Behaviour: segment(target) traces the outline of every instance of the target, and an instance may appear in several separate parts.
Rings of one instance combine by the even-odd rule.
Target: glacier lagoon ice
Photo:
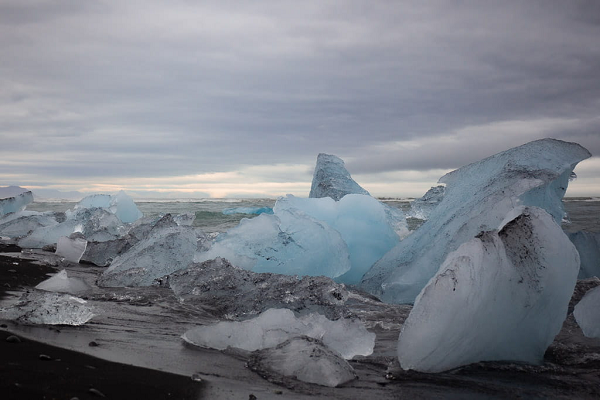
[[[76,294],[82,293],[92,288],[80,278],[70,278],[64,269],[59,272],[48,279],[38,284],[35,288],[41,290],[53,292]]]
[[[600,338],[600,286],[588,291],[574,309],[573,314],[577,323],[581,328],[586,337],[595,338]]]
[[[226,215],[239,214],[245,214],[258,215],[264,213],[269,214],[273,214],[273,209],[270,207],[236,207],[232,208],[226,208],[221,212]]]
[[[136,205],[132,198],[123,191],[121,191],[115,195],[95,194],[83,198],[75,207],[75,211],[85,208],[101,208],[106,209],[115,215],[124,223],[132,223],[141,218],[143,215]]]
[[[37,229],[44,227],[54,226],[64,221],[65,217],[64,213],[44,212],[45,213],[24,210],[6,215],[0,218],[0,235],[6,236],[15,239],[19,239],[27,236]]]
[[[502,360],[540,363],[544,353],[562,327],[577,278],[579,259],[576,249],[553,218],[541,208],[523,207],[512,211],[499,231],[482,232],[475,238],[463,244],[448,256],[437,273],[420,293],[402,329],[398,343],[398,356],[402,368],[428,372],[438,372],[480,361]]]
[[[33,195],[31,191],[17,186],[9,186],[7,187],[0,187],[0,216],[10,213],[18,212],[24,210],[27,204],[33,202]]]
[[[55,254],[63,258],[68,261],[78,263],[83,255],[86,249],[87,245],[87,240],[84,239],[81,234],[77,235],[78,234],[72,235],[68,237],[64,236],[59,238]]]
[[[543,207],[559,224],[565,214],[561,200],[566,190],[571,172],[578,162],[589,157],[590,153],[580,145],[553,139],[541,139],[497,154],[449,173],[439,180],[447,185],[444,197],[424,224],[375,263],[362,279],[360,287],[390,303],[412,303],[417,295],[437,271],[447,255],[482,231],[497,229],[507,213],[518,205],[529,205]]]
[[[445,192],[445,186],[439,185],[429,189],[422,197],[411,202],[410,216],[418,219],[427,220],[432,212],[442,200],[444,196]]]
[[[337,319],[348,314],[346,304],[349,294],[345,286],[334,282],[330,279],[322,276],[297,278],[296,276],[267,273],[256,273],[235,267],[225,259],[218,258],[197,264],[155,280],[156,285],[170,288],[182,302],[209,307],[215,315],[221,317],[226,316],[238,318],[259,314],[270,308],[288,308],[299,314],[317,312],[331,319]]]
[[[60,325],[82,325],[89,321],[94,315],[92,307],[88,306],[86,301],[80,298],[72,296],[68,294],[63,294],[36,290],[24,294],[21,298],[18,303],[10,307],[0,309],[0,319],[15,320],[22,323],[35,324]]]
[[[302,336],[289,339],[274,347],[256,351],[248,362],[248,367],[269,380],[273,380],[273,374],[281,375],[302,381],[330,387],[336,387],[357,378],[355,371],[349,363],[324,345],[320,340],[306,336]]]
[[[317,161],[313,176],[309,198],[318,198],[329,197],[335,200],[339,200],[348,194],[356,194],[371,195],[351,178],[350,173],[346,170],[344,161],[335,155],[320,153],[317,158]]]
[[[273,347],[291,338],[303,335],[319,339],[328,347],[341,355],[344,359],[350,359],[357,355],[367,356],[373,352],[375,340],[375,334],[368,331],[360,321],[342,319],[331,321],[321,314],[313,313],[297,318],[290,309],[268,309],[255,318],[240,322],[227,322],[223,321],[212,325],[198,326],[187,331],[182,337],[186,342],[195,345],[223,350],[229,347],[252,351]]]
[[[600,278],[600,233],[596,232],[591,232],[580,231],[566,234],[576,247],[580,255],[581,263],[578,279],[585,279],[595,276]]]

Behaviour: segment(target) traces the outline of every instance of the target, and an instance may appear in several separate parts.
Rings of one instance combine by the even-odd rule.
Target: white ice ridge
[[[433,211],[425,223],[381,258],[365,275],[361,283],[362,288],[390,303],[412,303],[417,295],[437,271],[447,255],[482,231],[497,229],[506,214],[517,205],[529,205],[544,208],[559,224],[564,214],[562,201],[571,173],[578,162],[589,157],[590,153],[578,144],[551,139],[541,139],[497,154],[449,173],[439,180],[446,185],[444,198]]]
[[[578,231],[578,232],[566,234],[576,247],[580,255],[581,263],[578,279],[584,279],[596,276],[596,277],[600,277],[600,232],[592,232]]]
[[[63,293],[76,294],[89,290],[91,287],[82,280],[78,278],[69,278],[66,270],[62,270],[50,278],[38,284],[35,288],[46,291]]]
[[[477,237],[465,243],[449,255],[437,273],[420,293],[411,312],[402,329],[398,343],[398,356],[402,368],[428,372],[438,372],[480,361],[504,360],[537,363],[542,361],[544,353],[560,330],[567,314],[568,305],[577,279],[579,256],[574,246],[549,214],[540,208],[524,207],[508,217],[509,221],[498,231],[481,232]]]
[[[595,287],[587,292],[578,304],[575,306],[573,314],[578,324],[586,337],[595,338],[600,338],[600,287]]]
[[[142,217],[143,215],[136,205],[132,198],[123,191],[121,191],[115,195],[97,194],[90,195],[81,200],[74,208],[75,211],[85,208],[103,208],[108,210],[115,215],[124,223],[131,223]]]
[[[81,325],[86,323],[95,315],[92,308],[88,306],[86,301],[80,298],[65,294],[54,293],[36,290],[23,295],[18,303],[11,307],[4,308],[0,309],[0,319],[16,320],[23,323],[57,325]]]
[[[17,186],[9,186],[7,187],[0,187],[0,216],[10,213],[18,212],[24,210],[27,204],[33,202],[33,195],[31,191]]]
[[[335,155],[320,153],[317,158],[317,162],[315,168],[309,198],[315,198],[330,197],[335,200],[339,200],[348,194],[358,194],[369,195],[369,192],[364,189],[357,183],[353,180],[350,174],[345,167],[344,161]]]
[[[222,350],[229,347],[252,351],[273,347],[291,338],[304,335],[321,340],[326,346],[340,354],[344,359],[350,359],[357,355],[366,356],[372,354],[375,341],[375,334],[367,330],[361,322],[344,319],[332,321],[322,315],[314,313],[297,318],[291,310],[285,309],[268,309],[255,318],[240,322],[221,322],[211,325],[197,327],[187,331],[182,337],[185,341],[194,345]]]

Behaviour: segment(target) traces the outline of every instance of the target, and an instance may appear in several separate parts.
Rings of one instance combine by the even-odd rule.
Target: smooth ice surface
[[[22,323],[56,325],[81,325],[86,323],[94,316],[93,309],[89,306],[85,300],[66,294],[62,294],[36,290],[23,295],[18,303],[11,307],[4,308],[0,309],[0,319],[15,320]]]
[[[411,202],[411,209],[409,215],[415,218],[426,220],[428,219],[431,213],[443,199],[445,192],[445,186],[440,185],[431,188],[426,192],[424,196]]]
[[[68,277],[67,270],[62,270],[50,278],[42,282],[34,288],[51,292],[56,292],[73,294],[77,294],[89,290],[90,286],[80,279]]]
[[[335,279],[339,282],[352,284],[358,283],[365,272],[379,259],[399,242],[399,238],[394,228],[394,224],[399,220],[405,222],[402,211],[398,210],[398,214],[392,215],[386,211],[386,206],[369,195],[349,194],[336,201],[329,197],[319,198],[300,198],[289,195],[278,200],[274,208],[276,216],[285,211],[297,214],[302,213],[326,224],[337,231],[347,245],[351,268],[347,273]],[[399,215],[398,219],[392,219]]]
[[[349,172],[346,170],[344,161],[335,155],[320,153],[317,158],[317,162],[315,168],[309,198],[318,198],[329,197],[335,200],[339,200],[348,194],[358,194],[369,195],[369,192],[364,189],[353,180]]]
[[[595,276],[600,278],[600,233],[592,232],[579,231],[572,233],[567,233],[568,237],[573,243],[579,252],[581,261],[580,269],[578,279],[585,279]]]
[[[327,224],[317,220],[297,210],[288,209],[278,212],[274,215],[262,214],[252,219],[242,219],[238,226],[218,236],[209,251],[198,253],[195,258],[196,263],[220,257],[228,259],[235,266],[256,272],[270,272],[294,275],[301,275],[338,277],[350,269],[350,263],[346,244],[339,233]]]
[[[77,263],[81,260],[81,258],[85,251],[87,246],[87,242],[84,238],[78,237],[63,237],[65,236],[59,238],[55,254],[64,258],[65,260]]]
[[[236,207],[234,208],[228,208],[223,210],[222,213],[226,215],[237,214],[245,214],[258,215],[264,213],[269,214],[273,214],[273,209],[270,207]]]
[[[178,298],[186,303],[207,306],[217,316],[221,317],[225,316],[239,318],[259,314],[270,308],[288,308],[300,314],[317,312],[331,319],[338,319],[347,313],[346,301],[349,295],[344,285],[338,284],[323,276],[299,278],[295,276],[267,273],[255,273],[232,266],[226,259],[219,258],[194,265],[156,280],[155,285],[170,287]]]
[[[585,336],[592,338],[600,338],[600,287],[595,287],[587,292],[578,304],[575,306],[573,314],[578,324],[581,328]]]
[[[500,231],[483,232],[448,256],[438,272],[420,293],[410,314],[403,326],[398,343],[398,356],[402,368],[428,372],[438,372],[480,361],[504,360],[537,363],[542,361],[544,353],[562,327],[577,278],[579,259],[576,249],[550,215],[540,208],[523,208],[520,214],[505,224]]]
[[[75,206],[75,210],[86,208],[103,208],[108,210],[115,215],[124,223],[132,223],[141,218],[143,215],[136,205],[132,198],[123,191],[121,191],[115,195],[95,194],[88,196],[83,199]]]
[[[33,202],[33,195],[31,191],[17,186],[9,186],[7,187],[0,187],[0,216],[5,214],[12,213],[24,210],[27,204]]]
[[[300,336],[288,340],[272,348],[259,350],[253,355],[248,364],[251,369],[268,378],[274,373],[302,381],[330,387],[335,387],[358,378],[355,372],[350,364],[336,353],[327,348],[322,342],[317,339],[305,336]]]
[[[341,355],[344,359],[350,359],[356,355],[367,356],[373,352],[375,338],[375,334],[368,331],[360,321],[354,321],[343,319],[332,321],[322,315],[314,313],[297,318],[291,310],[285,309],[268,309],[255,318],[241,322],[220,322],[216,324],[197,327],[187,331],[183,336],[184,340],[194,345],[222,350],[231,347],[251,351],[273,347],[293,337],[304,335],[322,340],[324,344]]]
[[[412,303],[417,295],[437,271],[447,255],[482,231],[497,229],[507,213],[519,204],[543,207],[559,224],[564,215],[562,200],[572,171],[578,162],[589,157],[590,153],[578,144],[551,139],[542,139],[514,148],[461,168],[441,177],[440,183],[446,183],[446,192],[443,199],[433,211],[428,220],[415,231],[386,254],[365,274],[360,286],[385,301],[393,303]]]
[[[98,285],[109,287],[134,286],[150,286],[155,279],[186,267],[193,262],[193,258],[197,247],[197,237],[194,229],[187,226],[165,226],[158,223],[150,230],[147,236],[129,249],[115,258],[108,269],[98,279]]]

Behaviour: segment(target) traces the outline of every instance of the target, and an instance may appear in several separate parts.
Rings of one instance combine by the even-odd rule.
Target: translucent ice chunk
[[[496,360],[523,361],[533,363],[541,362],[545,351],[561,328],[567,314],[568,305],[575,286],[580,258],[575,248],[552,217],[541,208],[523,208],[519,215],[505,224],[500,231],[483,232],[451,253],[436,274],[418,296],[411,312],[402,329],[398,343],[398,356],[402,368],[428,372],[439,372],[474,362]]]
[[[536,206],[546,209],[559,224],[564,214],[562,200],[572,171],[578,162],[589,157],[590,153],[578,144],[551,139],[541,139],[497,154],[454,171],[441,178],[440,182],[446,184],[446,191],[443,199],[433,211],[428,220],[415,231],[386,254],[365,274],[361,283],[362,288],[388,302],[399,303],[412,303],[416,296],[438,269],[447,255],[482,231],[497,229],[506,214],[519,204]]]
[[[0,216],[10,213],[24,210],[27,204],[33,202],[33,195],[31,191],[17,186],[10,186],[6,187],[0,187]]]
[[[103,208],[108,210],[115,215],[124,223],[131,223],[142,217],[143,215],[136,205],[132,198],[127,195],[124,191],[121,191],[115,195],[97,194],[88,196],[83,199],[75,206],[75,210],[86,208]]]
[[[317,163],[315,168],[309,198],[316,198],[329,197],[335,200],[339,200],[348,194],[358,194],[369,195],[369,193],[354,181],[345,167],[344,161],[336,156],[322,153],[317,156]]]
[[[216,316],[245,317],[262,313],[269,308],[287,308],[301,314],[317,312],[331,319],[337,319],[347,314],[348,310],[345,304],[349,295],[344,285],[338,284],[323,276],[299,278],[295,276],[267,273],[256,273],[234,267],[226,260],[219,258],[194,265],[156,280],[157,285],[170,287],[178,298],[188,303],[209,307]]]
[[[443,199],[445,192],[445,186],[440,185],[431,188],[426,192],[424,196],[411,202],[411,209],[409,215],[415,218],[426,220],[428,219],[431,213]]]
[[[272,348],[260,350],[254,353],[248,363],[248,367],[269,379],[274,373],[302,381],[330,387],[335,387],[358,378],[350,364],[336,353],[327,348],[320,340],[306,336],[292,338]]]
[[[586,337],[595,338],[600,338],[600,287],[595,287],[587,292],[579,303],[575,306],[573,314],[578,324]]]
[[[63,294],[41,291],[32,291],[23,295],[18,303],[11,307],[0,309],[0,319],[16,320],[23,323],[57,325],[81,325],[86,323],[94,316],[93,309],[89,306],[85,300],[67,294]]]
[[[252,319],[241,322],[220,322],[214,325],[200,326],[187,331],[183,336],[184,340],[194,345],[222,350],[232,347],[250,351],[272,347],[277,345],[293,337],[304,335],[315,338],[321,339],[326,346],[342,355],[346,359],[350,359],[356,355],[366,356],[371,354],[374,348],[375,334],[368,331],[361,322],[342,319],[332,321],[319,314],[310,314],[297,318],[291,310],[285,309],[269,309]]]
[[[578,279],[585,279],[595,276],[600,277],[600,233],[592,232],[578,231],[578,232],[566,234],[576,247],[580,255],[581,263]]]
[[[74,237],[60,237],[57,244],[57,248],[55,254],[63,258],[68,261],[79,263],[80,260],[86,249],[87,244],[87,240],[81,237]]]
[[[237,207],[233,208],[226,208],[221,212],[226,215],[237,214],[251,214],[258,215],[264,213],[269,214],[273,214],[273,209],[270,207]]]
[[[11,238],[18,239],[27,236],[35,230],[44,227],[57,225],[60,220],[64,220],[64,214],[60,215],[50,212],[43,213],[27,210],[9,214],[0,220],[0,235],[7,236]]]
[[[53,292],[76,294],[89,290],[90,286],[80,279],[76,278],[69,278],[66,270],[62,270],[50,278],[42,282],[36,286],[36,289]]]

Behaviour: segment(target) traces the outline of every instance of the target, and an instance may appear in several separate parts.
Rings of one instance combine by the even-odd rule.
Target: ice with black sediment
[[[94,315],[92,307],[88,306],[86,301],[80,298],[67,294],[56,293],[39,290],[36,290],[23,294],[19,302],[12,306],[0,309],[0,319],[14,320],[22,323],[35,324],[58,325],[82,325],[89,321]]]
[[[419,219],[426,220],[428,219],[431,213],[443,199],[445,192],[445,186],[439,185],[429,189],[422,197],[411,202],[409,216]]]
[[[276,309],[272,308],[265,311],[254,318],[239,322],[222,321],[211,325],[198,326],[187,331],[182,337],[186,342],[198,346],[224,350],[230,347],[250,351],[273,347],[291,338],[303,335],[319,339],[328,347],[341,355],[344,359],[350,359],[358,355],[367,356],[372,354],[375,342],[375,334],[368,331],[360,321],[341,318],[333,321],[318,313],[308,314],[298,317],[290,309]]]
[[[305,382],[331,387],[336,387],[358,378],[351,365],[337,353],[328,348],[318,339],[306,336],[299,336],[287,340],[274,347],[255,351],[247,363],[248,367],[266,379],[279,383],[283,380],[281,376],[295,379]]]
[[[402,329],[398,342],[398,357],[402,368],[428,372],[439,372],[479,361],[522,361],[536,364],[542,361],[544,353],[562,327],[577,278],[579,259],[577,251],[552,216],[540,208],[525,207],[512,211],[499,231],[482,232],[475,238],[463,244],[446,258],[440,269],[420,293]]]
[[[75,294],[79,294],[87,291],[91,289],[91,287],[81,279],[77,278],[72,278],[68,276],[67,271],[63,269],[59,272],[48,279],[38,284],[35,288],[41,290],[52,292]]]
[[[235,267],[225,259],[218,258],[200,263],[157,279],[154,284],[165,287],[170,287],[178,298],[187,303],[201,305],[213,310],[218,317],[244,318],[261,313],[270,308],[288,308],[300,314],[318,312],[334,320],[349,314],[345,303],[349,296],[346,286],[334,282],[329,278],[321,276],[312,277],[308,276],[302,277],[269,273],[256,273]]]
[[[560,224],[564,214],[562,202],[572,171],[578,162],[591,156],[588,150],[577,144],[551,139],[541,139],[497,154],[449,173],[440,178],[440,183],[446,183],[445,195],[426,222],[382,257],[364,276],[360,285],[363,289],[390,303],[412,303],[420,291],[435,274],[447,255],[482,231],[498,229],[506,214],[519,205],[537,206],[543,208]]]
[[[579,303],[575,306],[573,314],[577,323],[581,328],[586,337],[595,338],[600,338],[600,286],[587,291]]]
[[[579,252],[581,261],[580,269],[578,279],[585,279],[595,276],[600,277],[600,233],[596,232],[592,232],[578,231],[579,232],[567,233],[568,236]]]
[[[339,200],[348,194],[356,194],[371,195],[366,190],[353,180],[350,174],[345,167],[344,161],[335,155],[320,153],[317,158],[317,162],[314,171],[309,198],[318,198],[329,197],[335,200]]]

